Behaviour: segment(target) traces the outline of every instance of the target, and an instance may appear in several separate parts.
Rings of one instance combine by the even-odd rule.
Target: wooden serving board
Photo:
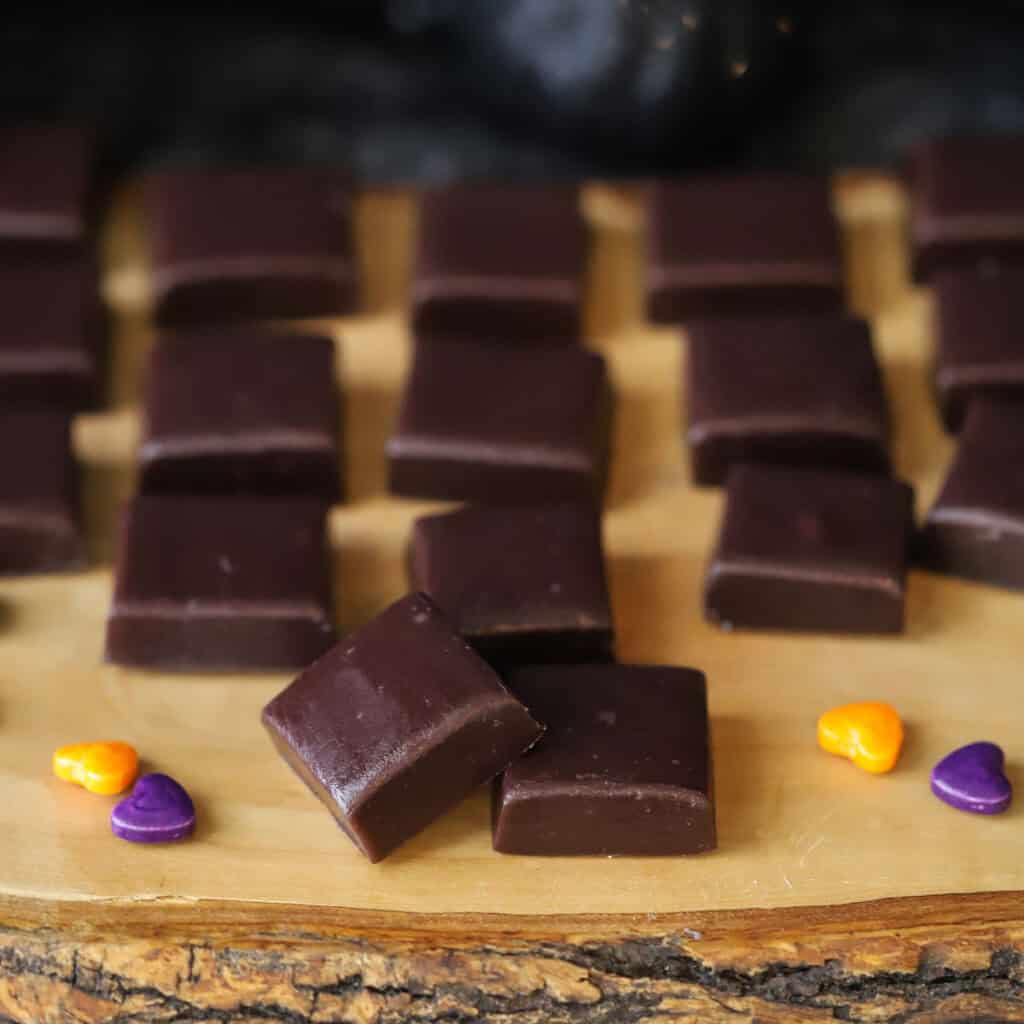
[[[270,747],[258,712],[288,676],[157,676],[101,663],[116,504],[131,491],[138,374],[150,337],[145,318],[146,279],[129,191],[109,232],[107,293],[116,310],[112,410],[76,422],[95,570],[79,575],[0,583],[0,1021],[126,1020],[583,1021],[898,1019],[905,1020],[1024,1019],[1024,800],[996,820],[956,813],[928,793],[929,767],[952,748],[983,737],[1005,745],[1011,776],[1024,793],[1024,708],[1020,662],[1024,596],[912,573],[906,636],[874,639],[720,632],[701,620],[701,577],[720,514],[721,493],[691,488],[681,429],[684,346],[675,330],[652,330],[641,321],[642,230],[635,194],[597,184],[586,189],[584,206],[594,226],[588,335],[610,361],[616,397],[614,461],[605,527],[620,658],[698,666],[709,678],[720,845],[711,856],[665,859],[531,859],[492,853],[486,793],[477,794],[380,865],[368,864]],[[415,221],[409,195],[374,193],[358,208],[368,314],[325,326],[339,339],[346,402],[349,499],[330,518],[340,623],[353,628],[405,591],[403,552],[412,518],[439,505],[393,499],[386,494],[384,447],[409,356],[402,303]],[[928,297],[908,286],[903,236],[904,198],[896,182],[868,176],[839,181],[836,194],[848,244],[851,304],[873,320],[893,414],[895,466],[917,486],[919,509],[931,500],[953,449],[935,418],[927,381]],[[116,841],[107,825],[111,803],[51,777],[49,756],[60,743],[115,737],[135,744],[148,768],[176,775],[195,796],[200,825],[188,843],[149,848]],[[871,777],[815,748],[815,718],[833,704],[862,699],[890,700],[908,722],[906,751],[892,776]]]

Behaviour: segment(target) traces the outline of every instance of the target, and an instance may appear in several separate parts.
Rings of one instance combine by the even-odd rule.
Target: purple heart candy
[[[193,802],[184,788],[172,778],[164,774],[152,773],[139,777],[130,795],[115,805],[111,815],[111,828],[116,836],[129,841],[143,843],[158,843],[180,840],[191,834],[195,825],[195,812]]]
[[[1004,753],[1000,747],[990,742],[975,742],[955,750],[936,764],[931,774],[931,788],[935,795],[955,808],[981,814],[997,814],[1006,810],[1012,799],[1012,785],[1004,773]]]

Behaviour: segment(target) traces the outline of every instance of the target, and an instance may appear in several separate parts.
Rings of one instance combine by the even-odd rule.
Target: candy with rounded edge
[[[903,724],[896,710],[884,702],[860,702],[836,707],[823,714],[819,720],[817,732],[819,746],[827,752],[848,758],[863,770],[872,773],[884,773],[893,769],[900,753],[904,736]]]
[[[90,792],[103,795],[111,795],[123,792],[132,784],[138,772],[138,755],[130,745],[117,741],[102,741],[67,745],[60,748],[53,754],[53,771],[59,778],[79,785]]]
[[[1012,797],[1012,786],[1004,771],[1005,758],[1003,750],[994,743],[983,741],[968,744],[953,751],[935,765],[931,775],[931,790],[938,798],[958,809],[979,814],[999,814],[1009,807]]]
[[[193,832],[195,824],[195,809],[189,794],[178,782],[164,774],[152,773],[140,777],[131,794],[116,805],[111,814],[111,828],[115,835],[126,840],[139,843],[159,843],[176,841],[187,837]]]

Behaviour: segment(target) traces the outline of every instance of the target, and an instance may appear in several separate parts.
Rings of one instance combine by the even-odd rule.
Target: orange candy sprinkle
[[[884,702],[863,702],[836,707],[823,714],[818,721],[817,734],[819,746],[827,752],[848,758],[863,770],[873,773],[887,773],[894,767],[899,756],[904,738],[903,724],[896,710]]]
[[[60,748],[53,754],[53,771],[60,779],[80,785],[90,792],[105,795],[121,793],[131,785],[138,773],[138,755],[130,745],[116,741],[71,744]]]

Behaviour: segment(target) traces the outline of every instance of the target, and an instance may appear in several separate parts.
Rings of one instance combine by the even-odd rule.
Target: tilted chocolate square
[[[499,503],[517,503],[573,497],[601,497],[607,460],[610,398],[604,360],[599,355],[574,347],[536,347],[528,349],[422,337],[417,339],[412,370],[407,380],[396,429],[388,443],[391,491],[401,495]]]
[[[115,571],[115,585],[106,638],[106,659],[113,663],[170,671],[239,670],[276,670],[306,666],[326,650],[334,640],[323,502],[306,498],[142,496],[129,503],[123,512]]]
[[[417,593],[398,602],[343,640],[265,707],[262,719],[279,753],[328,809],[351,840],[371,861],[378,861],[499,772],[537,740],[542,730],[489,666],[463,642],[429,599]]]
[[[518,663],[608,660],[612,653],[612,619],[604,568],[600,508],[591,501],[515,506],[473,506],[445,514],[422,517],[414,524],[410,554],[412,588],[426,592],[450,618],[459,633],[484,657],[502,667]]]
[[[966,137],[931,140],[921,145],[911,159],[911,181],[912,195],[911,234],[915,280],[925,281],[940,269],[975,269],[983,265],[1024,263],[1024,137],[1002,136],[998,137]]]
[[[142,490],[147,493],[216,494],[316,495],[331,503],[340,495],[339,396],[334,365],[335,347],[330,338],[278,333],[252,328],[193,330],[162,337],[150,354],[143,404],[143,437],[139,454]]]
[[[426,191],[421,200],[419,243],[412,292],[414,326],[418,331],[483,340],[495,339],[529,342],[569,342],[580,339],[586,254],[586,235],[576,185],[469,183]]]
[[[709,620],[723,627],[847,633],[893,633],[903,631],[908,546],[912,530],[913,496],[909,485],[885,477],[762,466],[739,466],[730,474],[722,525],[705,583],[705,611]]]
[[[85,562],[85,545],[80,526],[76,468],[71,449],[70,422],[67,415],[58,411],[20,411],[7,408],[0,415],[0,576],[69,571],[82,567]]]
[[[534,748],[508,768],[496,784],[494,797],[493,848],[509,854],[624,856],[694,854],[716,848],[711,752],[705,678],[701,672],[686,668],[628,665],[545,666],[520,668],[507,676],[510,688],[545,725],[545,735]]]
[[[710,176],[658,181],[650,186],[648,198],[649,263],[647,273],[648,315],[654,323],[678,323],[693,317],[736,314],[835,311],[843,309],[844,273],[838,225],[831,209],[829,185],[825,177],[765,173],[739,176]]]
[[[89,131],[74,124],[8,123],[0,126],[0,146],[4,154],[0,166],[0,260],[18,266],[26,258],[63,258],[80,253],[87,233],[87,208],[90,196],[93,141]]]
[[[876,472],[888,471],[886,402],[868,327],[862,320],[825,315],[782,317],[733,317],[698,321],[688,326],[689,345],[687,366],[688,432],[694,481],[713,486],[723,483],[731,466],[743,462],[817,466]]]
[[[351,197],[348,176],[335,168],[182,168],[154,173],[144,184],[144,207],[151,249],[154,317],[162,326],[197,325],[232,321],[329,316],[352,312],[356,303],[356,275],[351,234]]]
[[[0,399],[7,405],[49,406],[74,411],[92,406],[97,396],[97,369],[103,330],[103,313],[94,272],[76,259],[59,259],[7,265],[0,262],[0,308],[5,316],[0,331]]]
[[[970,398],[982,395],[1024,398],[1024,334],[1021,329],[1024,319],[1024,268],[1008,268],[992,272],[964,271],[939,271],[934,275],[936,348],[934,368],[934,381],[941,412],[948,430],[960,430]]]
[[[971,400],[955,458],[938,497],[930,509],[918,539],[917,559],[927,569],[1012,589],[1024,590],[1024,474],[1024,404],[980,397]]]

